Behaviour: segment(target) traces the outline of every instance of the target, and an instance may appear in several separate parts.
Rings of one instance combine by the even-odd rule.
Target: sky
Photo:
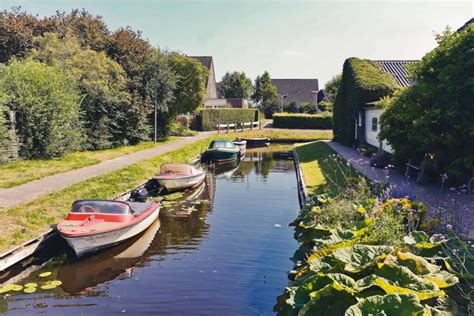
[[[373,59],[419,59],[436,46],[434,34],[443,31],[447,25],[457,29],[473,16],[474,1],[395,1],[389,0],[355,1],[318,1],[288,0],[284,1],[216,0],[171,0],[165,1],[137,0],[132,1],[106,0],[71,1],[67,0],[40,0],[28,1],[0,0],[2,10],[18,5],[30,13],[41,16],[53,15],[56,10],[69,11],[74,8],[83,8],[95,15],[101,15],[111,31],[126,25],[141,32],[154,46],[191,55],[213,55],[217,81],[228,71],[243,71],[252,79],[267,70],[273,78],[318,78],[321,87],[334,75],[341,72],[344,60],[350,57]]]

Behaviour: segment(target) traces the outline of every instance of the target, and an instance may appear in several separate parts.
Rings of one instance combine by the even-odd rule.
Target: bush
[[[471,168],[474,164],[474,82],[473,78],[474,68],[474,52],[472,48],[474,44],[474,25],[470,25],[464,32],[452,34],[448,31],[438,39],[439,46],[425,56],[415,67],[416,85],[400,92],[386,108],[381,118],[382,128],[380,135],[381,139],[387,139],[395,151],[395,162],[402,167],[410,158],[428,161],[441,173],[447,172],[451,182],[466,183],[471,173]]]
[[[273,115],[273,126],[276,128],[305,129],[331,129],[333,121],[332,120],[332,114],[329,112],[323,112],[316,114],[295,114],[281,113]]]
[[[342,80],[337,94],[334,106],[334,140],[342,144],[352,146],[355,138],[354,131],[355,118],[361,108],[365,106],[369,102],[376,101],[385,96],[390,95],[399,87],[392,75],[384,72],[378,67],[367,60],[363,60],[356,58],[350,58],[345,61],[343,68]]]
[[[17,149],[15,145],[16,137],[15,133],[11,130],[7,121],[5,119],[6,114],[7,116],[6,110],[3,103],[5,102],[5,96],[0,94],[0,164],[17,158]]]
[[[75,150],[80,147],[79,96],[77,88],[66,73],[61,69],[30,60],[18,61],[14,60],[8,67],[2,69],[0,76],[0,93],[7,95],[6,106],[17,113],[17,123],[16,127],[21,145],[21,156],[25,158],[46,158],[59,157],[70,151]]]
[[[199,130],[205,131],[216,130],[218,124],[226,124],[254,122],[260,120],[260,114],[258,110],[254,109],[241,109],[228,108],[224,109],[200,109],[196,115],[193,125],[193,128]]]

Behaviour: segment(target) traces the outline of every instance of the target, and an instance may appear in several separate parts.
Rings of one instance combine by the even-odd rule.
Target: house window
[[[378,119],[377,117],[373,117],[372,120],[372,131],[377,132],[378,128]]]

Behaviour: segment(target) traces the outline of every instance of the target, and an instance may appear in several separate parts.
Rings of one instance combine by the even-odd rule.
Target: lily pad
[[[20,291],[24,288],[23,287],[22,285],[13,285],[12,289],[11,290],[16,291]]]
[[[10,289],[3,287],[1,288],[0,289],[0,294],[6,293],[10,291],[12,289]]]
[[[36,287],[39,285],[36,283],[27,283],[23,286],[28,287]]]
[[[51,281],[50,284],[57,286],[61,285],[62,283],[62,281],[58,280],[53,280],[55,281]]]
[[[25,287],[23,291],[25,292],[23,293],[27,293],[30,294],[36,292],[36,287]]]
[[[43,286],[42,284],[41,289],[47,290],[56,288],[57,286],[50,283],[44,285]]]
[[[39,277],[43,277],[41,278],[46,277],[47,277],[51,275],[53,273],[51,272],[44,272],[40,274],[39,273]]]

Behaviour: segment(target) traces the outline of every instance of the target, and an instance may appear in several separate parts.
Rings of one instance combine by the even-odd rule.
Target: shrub
[[[241,109],[228,108],[224,109],[200,109],[196,115],[193,127],[198,130],[208,131],[212,130],[216,130],[218,124],[226,124],[254,122],[259,120],[260,116],[259,111],[254,109]]]
[[[6,110],[3,103],[7,100],[5,95],[0,95],[0,164],[8,161],[17,158],[17,149],[15,145],[16,136],[14,131],[10,130],[8,123],[5,119],[6,114]]]
[[[466,181],[471,174],[470,170],[474,163],[474,80],[472,80],[474,71],[474,52],[472,48],[474,44],[474,25],[471,24],[464,32],[452,34],[448,31],[438,39],[439,46],[425,56],[415,67],[416,85],[400,92],[386,108],[381,118],[382,128],[380,135],[381,139],[387,139],[394,149],[397,164],[402,165],[411,158],[421,161],[425,159],[432,160],[431,164],[437,166],[438,174],[448,172],[450,181],[461,182]]]
[[[77,88],[66,73],[61,69],[30,60],[14,61],[8,66],[3,69],[0,75],[0,93],[7,95],[7,107],[17,113],[17,123],[16,127],[21,145],[21,155],[25,158],[49,158],[61,156],[68,152],[79,148],[81,139],[79,117],[79,96]]]
[[[365,106],[368,102],[376,101],[385,96],[390,95],[399,87],[392,75],[384,72],[378,67],[367,60],[363,60],[356,58],[350,58],[345,61],[343,68],[342,80],[337,94],[334,106],[334,137],[335,141],[348,146],[353,145],[355,137],[354,130],[355,118],[361,108]]]
[[[305,129],[332,129],[333,118],[331,112],[322,112],[317,114],[295,114],[281,113],[273,115],[273,126],[276,128]]]

